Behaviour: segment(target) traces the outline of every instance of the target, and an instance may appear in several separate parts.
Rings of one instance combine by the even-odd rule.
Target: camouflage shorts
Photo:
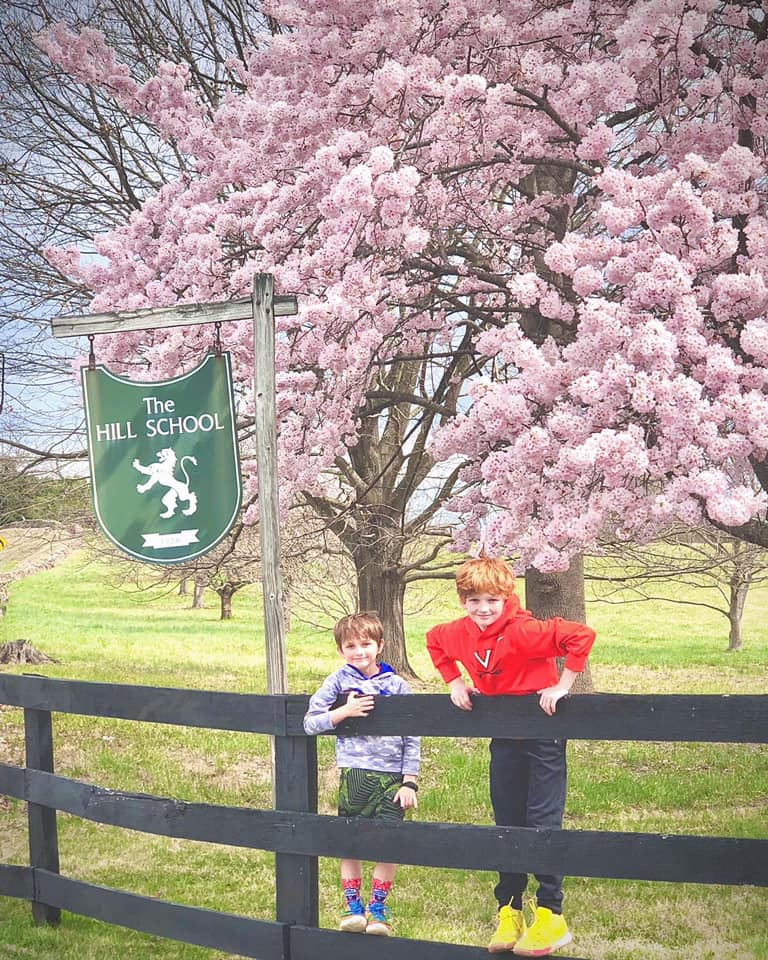
[[[393,800],[402,783],[402,774],[352,768],[346,768],[341,771],[338,808],[339,817],[358,817],[402,820],[404,816],[404,809]]]

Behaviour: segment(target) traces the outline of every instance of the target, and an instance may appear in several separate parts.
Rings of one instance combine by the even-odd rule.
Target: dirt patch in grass
[[[0,534],[7,545],[0,553],[0,574],[13,573],[11,579],[16,579],[38,570],[52,567],[83,546],[83,538],[81,529],[53,523],[42,524],[31,526],[23,525],[4,527],[0,530]]]
[[[271,762],[269,758],[258,756],[253,756],[229,762],[217,758],[195,757],[186,757],[183,761],[182,765],[185,772],[204,779],[214,779],[222,789],[236,792],[254,785],[262,785],[271,783]]]

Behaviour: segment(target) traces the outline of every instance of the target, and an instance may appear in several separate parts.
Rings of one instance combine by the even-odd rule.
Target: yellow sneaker
[[[538,957],[548,955],[571,942],[572,936],[562,915],[555,914],[549,909],[545,907],[536,907],[534,921],[517,942],[512,950],[514,954],[520,956]]]
[[[498,926],[488,946],[488,951],[492,953],[499,953],[511,950],[525,932],[526,926],[523,912],[508,905],[500,908],[498,915]]]

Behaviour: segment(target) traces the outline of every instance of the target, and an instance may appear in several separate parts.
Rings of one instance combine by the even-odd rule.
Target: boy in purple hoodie
[[[374,709],[374,697],[411,693],[409,686],[388,664],[377,661],[384,644],[383,627],[377,612],[366,611],[341,618],[334,628],[335,643],[346,664],[328,677],[310,699],[303,723],[305,732],[310,735],[328,732],[348,718],[366,716]],[[417,807],[417,780],[420,763],[420,740],[416,737],[386,736],[336,736],[336,764],[341,770],[338,816],[402,819],[406,809]],[[386,902],[397,868],[395,863],[375,863],[371,897],[366,909],[361,898],[362,864],[361,860],[341,859],[341,878],[345,904],[339,926],[340,930],[388,936],[391,932],[391,911]],[[344,701],[340,706],[334,706],[340,699]]]

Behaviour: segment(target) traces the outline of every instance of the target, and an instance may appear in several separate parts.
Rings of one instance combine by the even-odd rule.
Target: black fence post
[[[276,809],[317,813],[317,747],[315,738],[304,736],[275,736],[275,787],[274,792]],[[283,923],[317,927],[319,923],[318,857],[281,853],[276,853],[276,919]]]
[[[31,867],[59,874],[59,855],[56,810],[34,803],[28,802],[28,820],[30,863]],[[52,719],[50,711],[25,708],[24,713],[27,768],[54,773]],[[58,925],[61,915],[60,908],[47,905],[37,900],[37,882],[34,881],[33,918],[37,924]]]

